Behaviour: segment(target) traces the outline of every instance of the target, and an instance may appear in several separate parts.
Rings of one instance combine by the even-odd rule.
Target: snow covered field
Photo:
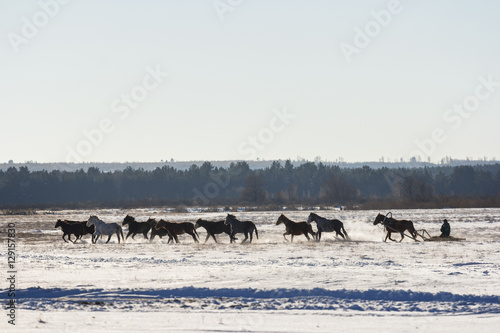
[[[281,212],[294,221],[305,221],[310,211],[276,212],[248,212],[234,213],[240,220],[254,220],[259,231],[259,239],[250,244],[229,244],[228,235],[219,235],[217,245],[211,239],[205,244],[195,244],[189,235],[180,235],[180,244],[167,244],[165,239],[156,239],[151,243],[139,235],[119,245],[114,235],[109,244],[91,244],[89,234],[75,244],[66,243],[61,239],[62,231],[53,228],[57,219],[86,220],[90,214],[96,214],[106,222],[121,222],[127,213],[144,222],[149,217],[164,218],[172,221],[221,220],[226,213],[200,213],[178,214],[159,209],[140,209],[135,210],[65,211],[29,216],[0,216],[1,228],[4,233],[9,223],[15,223],[17,236],[16,259],[16,328],[21,330],[76,331],[142,330],[177,332],[201,331],[214,332],[248,331],[267,332],[402,331],[440,331],[445,332],[496,331],[500,323],[500,209],[392,210],[394,218],[412,220],[417,230],[425,229],[432,235],[439,235],[440,222],[446,217],[450,222],[453,236],[467,238],[461,242],[416,242],[407,238],[401,243],[383,243],[384,230],[372,223],[379,211],[316,211],[320,216],[342,219],[350,241],[337,240],[332,233],[323,234],[321,243],[307,241],[304,236],[296,236],[293,244],[283,240],[284,225],[274,225]],[[6,251],[1,251],[2,277],[8,272]],[[12,328],[5,313],[0,323],[2,331]],[[2,278],[1,292],[5,304],[8,286],[6,279]],[[200,240],[204,241],[206,232],[199,228]],[[2,247],[7,248],[3,232]]]

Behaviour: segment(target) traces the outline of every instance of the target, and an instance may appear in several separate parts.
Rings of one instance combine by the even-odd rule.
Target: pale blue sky
[[[407,160],[417,153],[436,162],[443,157],[500,158],[500,44],[498,38],[500,5],[499,1],[400,1],[397,14],[390,14],[387,24],[378,23],[372,13],[389,13],[390,1],[243,0],[238,4],[236,0],[119,1],[75,0],[54,6],[56,0],[34,1],[0,0],[0,106],[2,129],[0,133],[0,160],[52,162],[69,160],[100,161],[158,161],[172,158],[179,160],[280,159],[303,157],[311,160],[318,156],[326,160],[373,161],[382,157]],[[371,42],[347,60],[341,49],[341,42],[355,47],[356,30],[373,27]],[[147,93],[134,109],[117,112],[123,94],[130,95],[134,91]],[[449,110],[467,100],[475,111],[460,114]],[[156,69],[169,75],[156,81],[147,76]],[[107,132],[101,136],[95,133],[103,121]],[[275,115],[284,110],[291,116],[284,121]],[[154,89],[141,88],[145,79]],[[493,82],[493,87],[484,87],[484,80]],[[37,32],[30,30],[26,23],[35,25]],[[218,12],[214,5],[231,10]],[[94,133],[93,142],[84,135]],[[439,134],[433,140],[432,133],[437,129]],[[482,99],[474,97],[478,88]]]

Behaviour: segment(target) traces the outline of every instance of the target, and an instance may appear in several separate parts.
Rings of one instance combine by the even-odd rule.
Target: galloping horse
[[[168,244],[174,239],[176,243],[180,243],[179,242],[177,235],[180,235],[186,233],[192,236],[195,242],[199,244],[198,237],[199,237],[194,227],[194,224],[190,222],[185,222],[177,223],[161,220],[153,227],[157,230],[163,229],[167,231],[169,236]]]
[[[277,221],[276,225],[283,223],[286,227],[286,231],[283,236],[287,242],[286,235],[291,235],[291,242],[293,242],[294,235],[299,235],[304,234],[308,241],[310,240],[308,233],[310,233],[315,239],[316,235],[312,229],[311,225],[306,222],[295,222],[287,218],[285,215],[281,214]]]
[[[314,213],[310,213],[307,222],[309,224],[316,221],[318,230],[317,235],[317,240],[320,241],[322,232],[331,232],[335,231],[336,235],[340,235],[345,240],[348,235],[343,226],[342,222],[336,219],[331,220],[321,217]]]
[[[65,220],[63,221],[59,219],[58,218],[57,222],[63,222],[69,224],[77,225],[80,224],[83,226],[84,230],[84,231],[81,235],[91,234],[92,236],[92,241],[94,237],[93,235],[95,231],[95,227],[93,225],[89,227],[86,226],[87,221],[79,221]],[[56,226],[57,228],[57,223]],[[80,239],[82,238],[81,236]]]
[[[160,239],[165,236],[169,235],[168,231],[165,229],[164,228],[156,229],[156,226],[158,222],[154,219],[153,218],[149,218],[147,222],[145,222],[149,224],[151,228],[150,242],[151,241],[156,237],[154,236],[158,236],[161,238]]]
[[[400,243],[404,237],[404,231],[408,230],[411,235],[410,237],[415,241],[418,234],[413,225],[413,222],[408,220],[397,220],[391,217],[388,217],[389,213],[387,215],[383,215],[379,213],[376,218],[373,224],[376,225],[380,223],[383,224],[387,232],[384,242],[386,242],[388,237],[391,241],[396,241],[391,238],[391,232],[399,232],[401,236]]]
[[[94,234],[95,238],[93,241],[93,244],[97,242],[101,235],[108,235],[108,240],[107,238],[106,245],[110,240],[112,235],[116,233],[118,239],[118,243],[120,243],[120,234],[125,243],[125,240],[123,234],[122,228],[119,224],[115,223],[106,223],[101,220],[96,216],[90,216],[86,224],[89,228],[92,224],[95,226],[95,230]]]
[[[143,234],[144,238],[148,239],[147,235],[150,229],[151,229],[151,225],[146,222],[137,222],[133,216],[127,215],[124,219],[122,225],[126,225],[127,223],[129,226],[129,230],[126,238],[127,240],[130,235],[132,235],[132,239],[134,239],[135,235],[139,233]]]
[[[73,224],[66,221],[63,221],[59,219],[55,224],[55,228],[60,227],[62,228],[63,234],[62,239],[66,242],[68,241],[64,238],[68,235],[69,242],[70,241],[74,243],[77,241],[76,240],[81,239],[82,235],[85,233],[85,229],[83,225],[79,223]],[[74,234],[76,238],[75,240],[71,240],[71,235]]]
[[[250,221],[241,221],[237,220],[235,216],[228,214],[225,220],[225,224],[231,226],[230,244],[235,238],[235,234],[240,233],[244,233],[245,237],[241,243],[245,242],[248,238],[248,234],[250,234],[250,244],[252,241],[253,230],[254,231],[258,240],[258,232],[256,227],[254,223]]]
[[[216,240],[215,234],[219,234],[224,233],[228,234],[230,237],[231,233],[231,230],[230,225],[225,225],[224,220],[215,222],[207,221],[202,219],[198,219],[195,225],[195,229],[199,229],[197,228],[202,227],[207,231],[207,237],[206,235],[205,243],[207,242],[210,237],[211,236],[217,244],[217,238]]]

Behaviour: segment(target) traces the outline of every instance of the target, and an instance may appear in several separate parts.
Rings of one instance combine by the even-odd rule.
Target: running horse
[[[314,213],[310,213],[307,222],[309,225],[312,222],[316,222],[318,230],[316,236],[317,241],[320,241],[322,232],[336,232],[336,235],[340,235],[344,239],[348,238],[348,234],[345,230],[342,222],[336,219],[327,219],[320,216]]]
[[[254,231],[256,236],[258,240],[258,232],[256,226],[253,222],[249,221],[240,221],[233,215],[229,214],[226,216],[225,223],[226,225],[230,225],[231,230],[230,239],[230,244],[237,238],[233,237],[238,233],[242,233],[246,236],[241,243],[245,243],[250,235],[250,243],[252,242],[253,236]]]
[[[303,234],[307,238],[308,242],[310,239],[308,235],[310,233],[314,239],[316,235],[313,231],[311,225],[306,222],[295,222],[287,218],[285,215],[281,214],[277,221],[276,225],[285,224],[286,231],[283,236],[287,242],[286,235],[291,235],[291,242],[293,242],[294,235],[299,235]]]
[[[396,241],[391,238],[391,232],[399,232],[401,236],[400,243],[404,237],[404,233],[407,229],[410,234],[411,235],[407,235],[415,241],[419,241],[415,238],[419,235],[415,229],[412,221],[406,220],[397,220],[392,217],[392,212],[385,215],[379,213],[376,218],[373,224],[376,225],[382,222],[387,232],[384,242],[386,242],[388,237],[391,241]]]
[[[106,223],[101,220],[96,216],[90,216],[86,224],[87,228],[93,225],[95,226],[95,231],[93,237],[93,243],[95,244],[101,235],[108,235],[108,240],[107,238],[106,245],[110,240],[112,235],[115,233],[118,239],[118,243],[120,243],[120,237],[125,242],[123,234],[122,228],[119,224],[115,223]]]

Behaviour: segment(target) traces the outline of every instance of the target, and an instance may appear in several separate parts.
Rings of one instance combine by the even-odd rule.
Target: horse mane
[[[282,218],[287,221],[292,222],[294,221],[291,220],[283,214],[281,214],[279,218],[279,219],[283,219]]]

